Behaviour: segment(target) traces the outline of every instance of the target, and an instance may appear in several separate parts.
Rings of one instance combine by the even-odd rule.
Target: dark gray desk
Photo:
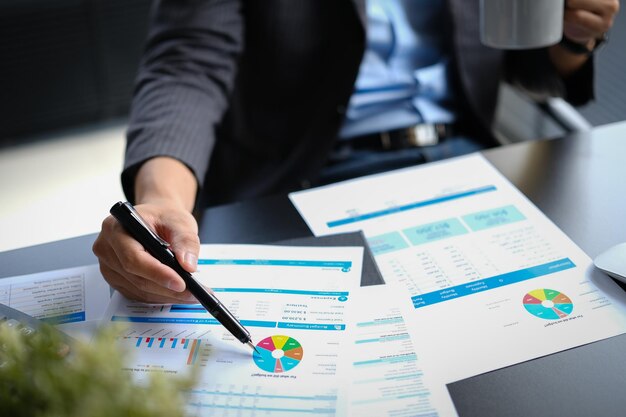
[[[483,152],[487,158],[581,247],[593,257],[609,246],[626,240],[626,121],[565,138],[548,141],[529,142]],[[624,335],[453,383],[448,386],[461,416],[625,416],[626,410],[626,335]],[[303,236],[310,236],[310,231],[284,195],[208,209],[204,214],[200,230],[201,240],[205,243],[262,243]],[[82,237],[0,253],[0,277],[29,273],[97,262],[90,249],[96,235]]]
[[[484,152],[488,159],[592,258],[610,246],[626,240],[626,121],[597,129],[592,132],[557,140],[526,143]],[[460,416],[566,416],[571,417],[626,416],[626,334],[454,383],[448,386]]]

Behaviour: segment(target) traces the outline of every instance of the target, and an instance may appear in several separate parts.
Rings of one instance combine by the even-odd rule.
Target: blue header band
[[[215,292],[251,293],[270,293],[281,294],[304,295],[342,298],[338,301],[345,301],[344,298],[349,296],[349,292],[337,291],[318,291],[298,290],[278,289],[256,288],[211,288]],[[170,312],[199,313],[207,313],[206,309],[199,304],[173,304],[170,308]]]
[[[40,320],[47,323],[54,325],[62,324],[67,323],[81,322],[86,320],[84,311],[79,312],[50,317],[41,318]]]
[[[215,292],[226,292],[249,293],[279,293],[283,294],[304,295],[327,296],[348,296],[350,292],[340,291],[325,291],[303,290],[277,289],[265,288],[211,288]]]
[[[406,211],[418,208],[441,203],[457,199],[468,197],[487,192],[495,191],[496,187],[492,185],[471,190],[447,195],[404,205],[385,209],[347,218],[330,221],[326,223],[327,227],[331,228],[384,216]]]
[[[564,258],[559,260],[536,266],[515,271],[479,280],[473,281],[467,283],[412,297],[413,304],[415,309],[480,292],[486,291],[500,287],[546,275],[576,267],[576,265],[568,258]]]
[[[255,259],[198,259],[198,265],[226,265],[249,266],[285,266],[306,267],[329,268],[339,268],[344,272],[348,272],[352,266],[352,261],[326,261],[304,260],[277,260]]]
[[[258,321],[256,320],[240,320],[241,324],[246,327],[281,328],[289,329],[312,330],[324,330],[343,331],[347,327],[343,324],[320,324],[312,323],[290,322]],[[178,324],[207,325],[221,325],[215,318],[188,318],[182,317],[178,318],[162,317],[145,317],[123,316],[113,316],[110,321],[122,322],[145,323]]]
[[[347,327],[343,324],[326,324],[304,323],[282,322],[279,322],[277,327],[287,329],[312,330],[319,330],[342,331]]]

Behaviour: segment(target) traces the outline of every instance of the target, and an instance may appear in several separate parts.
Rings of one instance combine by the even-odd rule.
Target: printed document
[[[88,321],[101,320],[110,300],[110,288],[102,276],[97,265],[87,266],[58,270],[0,279],[0,303],[8,306],[48,323],[58,325]]]
[[[127,370],[139,380],[151,372],[181,373],[195,365],[201,367],[201,377],[188,402],[189,415],[286,416],[333,416],[345,414],[348,334],[347,329],[348,309],[352,302],[352,293],[360,284],[363,247],[295,247],[236,245],[202,245],[196,277],[201,283],[212,289],[220,300],[250,332],[259,354],[234,339],[201,305],[149,305],[129,301],[116,292],[106,315],[109,321],[125,323],[126,328],[120,339],[134,355]]]
[[[437,374],[449,382],[623,333],[626,329],[624,292],[608,277],[595,273],[590,259],[486,160],[478,154],[413,168],[405,169],[291,194],[291,200],[316,235],[362,230],[367,238],[385,281],[402,285],[413,306],[409,328],[421,340],[420,349],[424,360],[438,366]]]
[[[355,294],[352,307],[353,315],[351,336],[350,363],[349,415],[363,417],[423,416],[431,417],[456,415],[455,409],[445,385],[424,360],[419,348],[421,338],[411,331],[406,317],[411,316],[412,305],[407,297],[401,297],[405,289],[391,284],[360,288]]]

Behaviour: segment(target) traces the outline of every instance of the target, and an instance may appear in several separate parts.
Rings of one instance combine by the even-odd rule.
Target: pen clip
[[[160,237],[151,227],[147,225],[143,219],[135,209],[133,206],[128,203],[124,203],[124,205],[129,211],[129,212],[137,221],[155,240],[165,248],[169,248],[170,244]]]

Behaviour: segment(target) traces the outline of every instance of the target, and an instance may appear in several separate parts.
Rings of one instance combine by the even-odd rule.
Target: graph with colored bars
[[[571,299],[566,295],[558,291],[549,289],[536,289],[526,294],[523,299],[523,304],[527,311],[537,317],[548,320],[555,320],[563,318],[572,313],[574,305]]]
[[[129,343],[134,343],[134,347],[143,350],[142,357],[148,357],[151,350],[156,354],[166,351],[170,354],[175,351],[177,357],[188,365],[193,365],[197,362],[201,348],[202,339],[176,338],[144,337],[123,337]]]
[[[303,358],[303,349],[298,341],[288,336],[280,335],[276,335],[265,338],[256,345],[258,353],[254,352],[253,357],[254,361],[259,368],[267,372],[276,373],[286,372],[297,366]]]

